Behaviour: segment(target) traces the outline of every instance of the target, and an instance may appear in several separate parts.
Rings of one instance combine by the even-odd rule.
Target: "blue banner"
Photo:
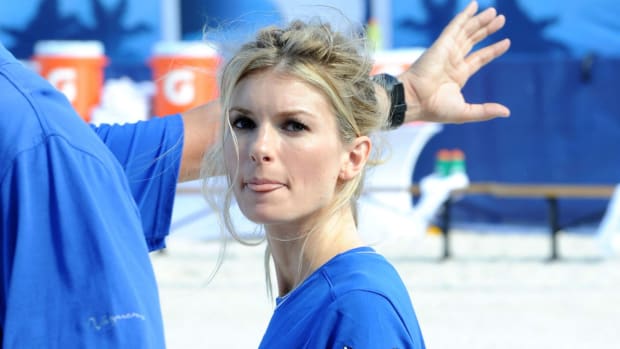
[[[589,54],[594,54],[607,57],[620,57],[620,3],[616,0],[543,0],[500,0],[492,1],[479,0],[481,9],[492,5],[507,18],[505,28],[495,37],[510,37],[513,43],[509,55],[530,54],[555,54],[574,57],[582,57]],[[440,33],[442,29],[454,15],[466,6],[469,0],[392,0],[392,43],[395,48],[417,46],[427,47]]]

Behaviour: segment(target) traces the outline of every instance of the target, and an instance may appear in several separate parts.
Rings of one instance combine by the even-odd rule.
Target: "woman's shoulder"
[[[355,290],[365,290],[381,294],[391,292],[397,290],[406,292],[406,289],[397,271],[391,263],[383,256],[370,247],[360,247],[343,253],[335,257],[323,266],[321,272],[331,285],[336,296]]]
[[[330,265],[327,269],[332,273],[327,281],[331,284],[331,302],[323,311],[323,330],[318,333],[328,333],[331,340],[336,340],[327,347],[366,347],[380,343],[386,347],[402,348],[406,347],[423,348],[424,343],[415,312],[407,289],[395,270],[388,261],[380,256],[363,255],[347,258],[346,266]],[[335,273],[338,268],[341,273]]]

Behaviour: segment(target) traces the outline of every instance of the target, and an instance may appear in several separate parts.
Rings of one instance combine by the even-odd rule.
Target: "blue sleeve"
[[[8,161],[0,181],[0,199],[2,240],[0,244],[2,253],[0,317],[4,348],[163,348],[163,329],[155,280],[142,234],[138,210],[134,204],[122,170],[111,155],[94,156],[83,148],[77,148],[63,136],[51,135],[40,144],[22,151],[13,159]],[[92,135],[93,149],[97,149],[98,139]]]
[[[387,298],[377,293],[357,290],[341,296],[331,304],[316,335],[312,336],[311,343],[308,347],[336,348],[340,349],[347,348],[359,349],[368,348],[397,348],[402,349],[407,348],[424,349],[425,345],[421,335],[418,331],[412,332],[404,325],[405,321]]]
[[[143,227],[146,241],[150,250],[156,250],[164,247],[165,239],[169,232],[183,145],[183,124],[180,114],[161,118],[154,118],[148,121],[118,126],[104,125],[93,129],[104,142],[116,157],[123,167],[127,175],[133,196],[141,213]]]

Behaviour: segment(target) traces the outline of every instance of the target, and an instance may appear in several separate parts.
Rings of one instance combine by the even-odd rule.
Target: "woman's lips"
[[[253,179],[245,184],[251,190],[257,192],[267,192],[276,190],[285,186],[280,182],[262,179]]]

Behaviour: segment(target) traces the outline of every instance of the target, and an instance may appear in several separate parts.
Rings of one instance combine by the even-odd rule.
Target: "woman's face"
[[[314,87],[291,76],[266,71],[250,75],[240,81],[233,91],[229,116],[233,131],[237,137],[239,152],[239,176],[233,184],[234,194],[243,213],[252,221],[267,225],[297,223],[303,224],[307,218],[330,203],[334,195],[339,175],[348,156],[340,139],[334,113],[326,97]],[[223,148],[229,176],[235,173],[236,158],[233,140],[229,136]]]

